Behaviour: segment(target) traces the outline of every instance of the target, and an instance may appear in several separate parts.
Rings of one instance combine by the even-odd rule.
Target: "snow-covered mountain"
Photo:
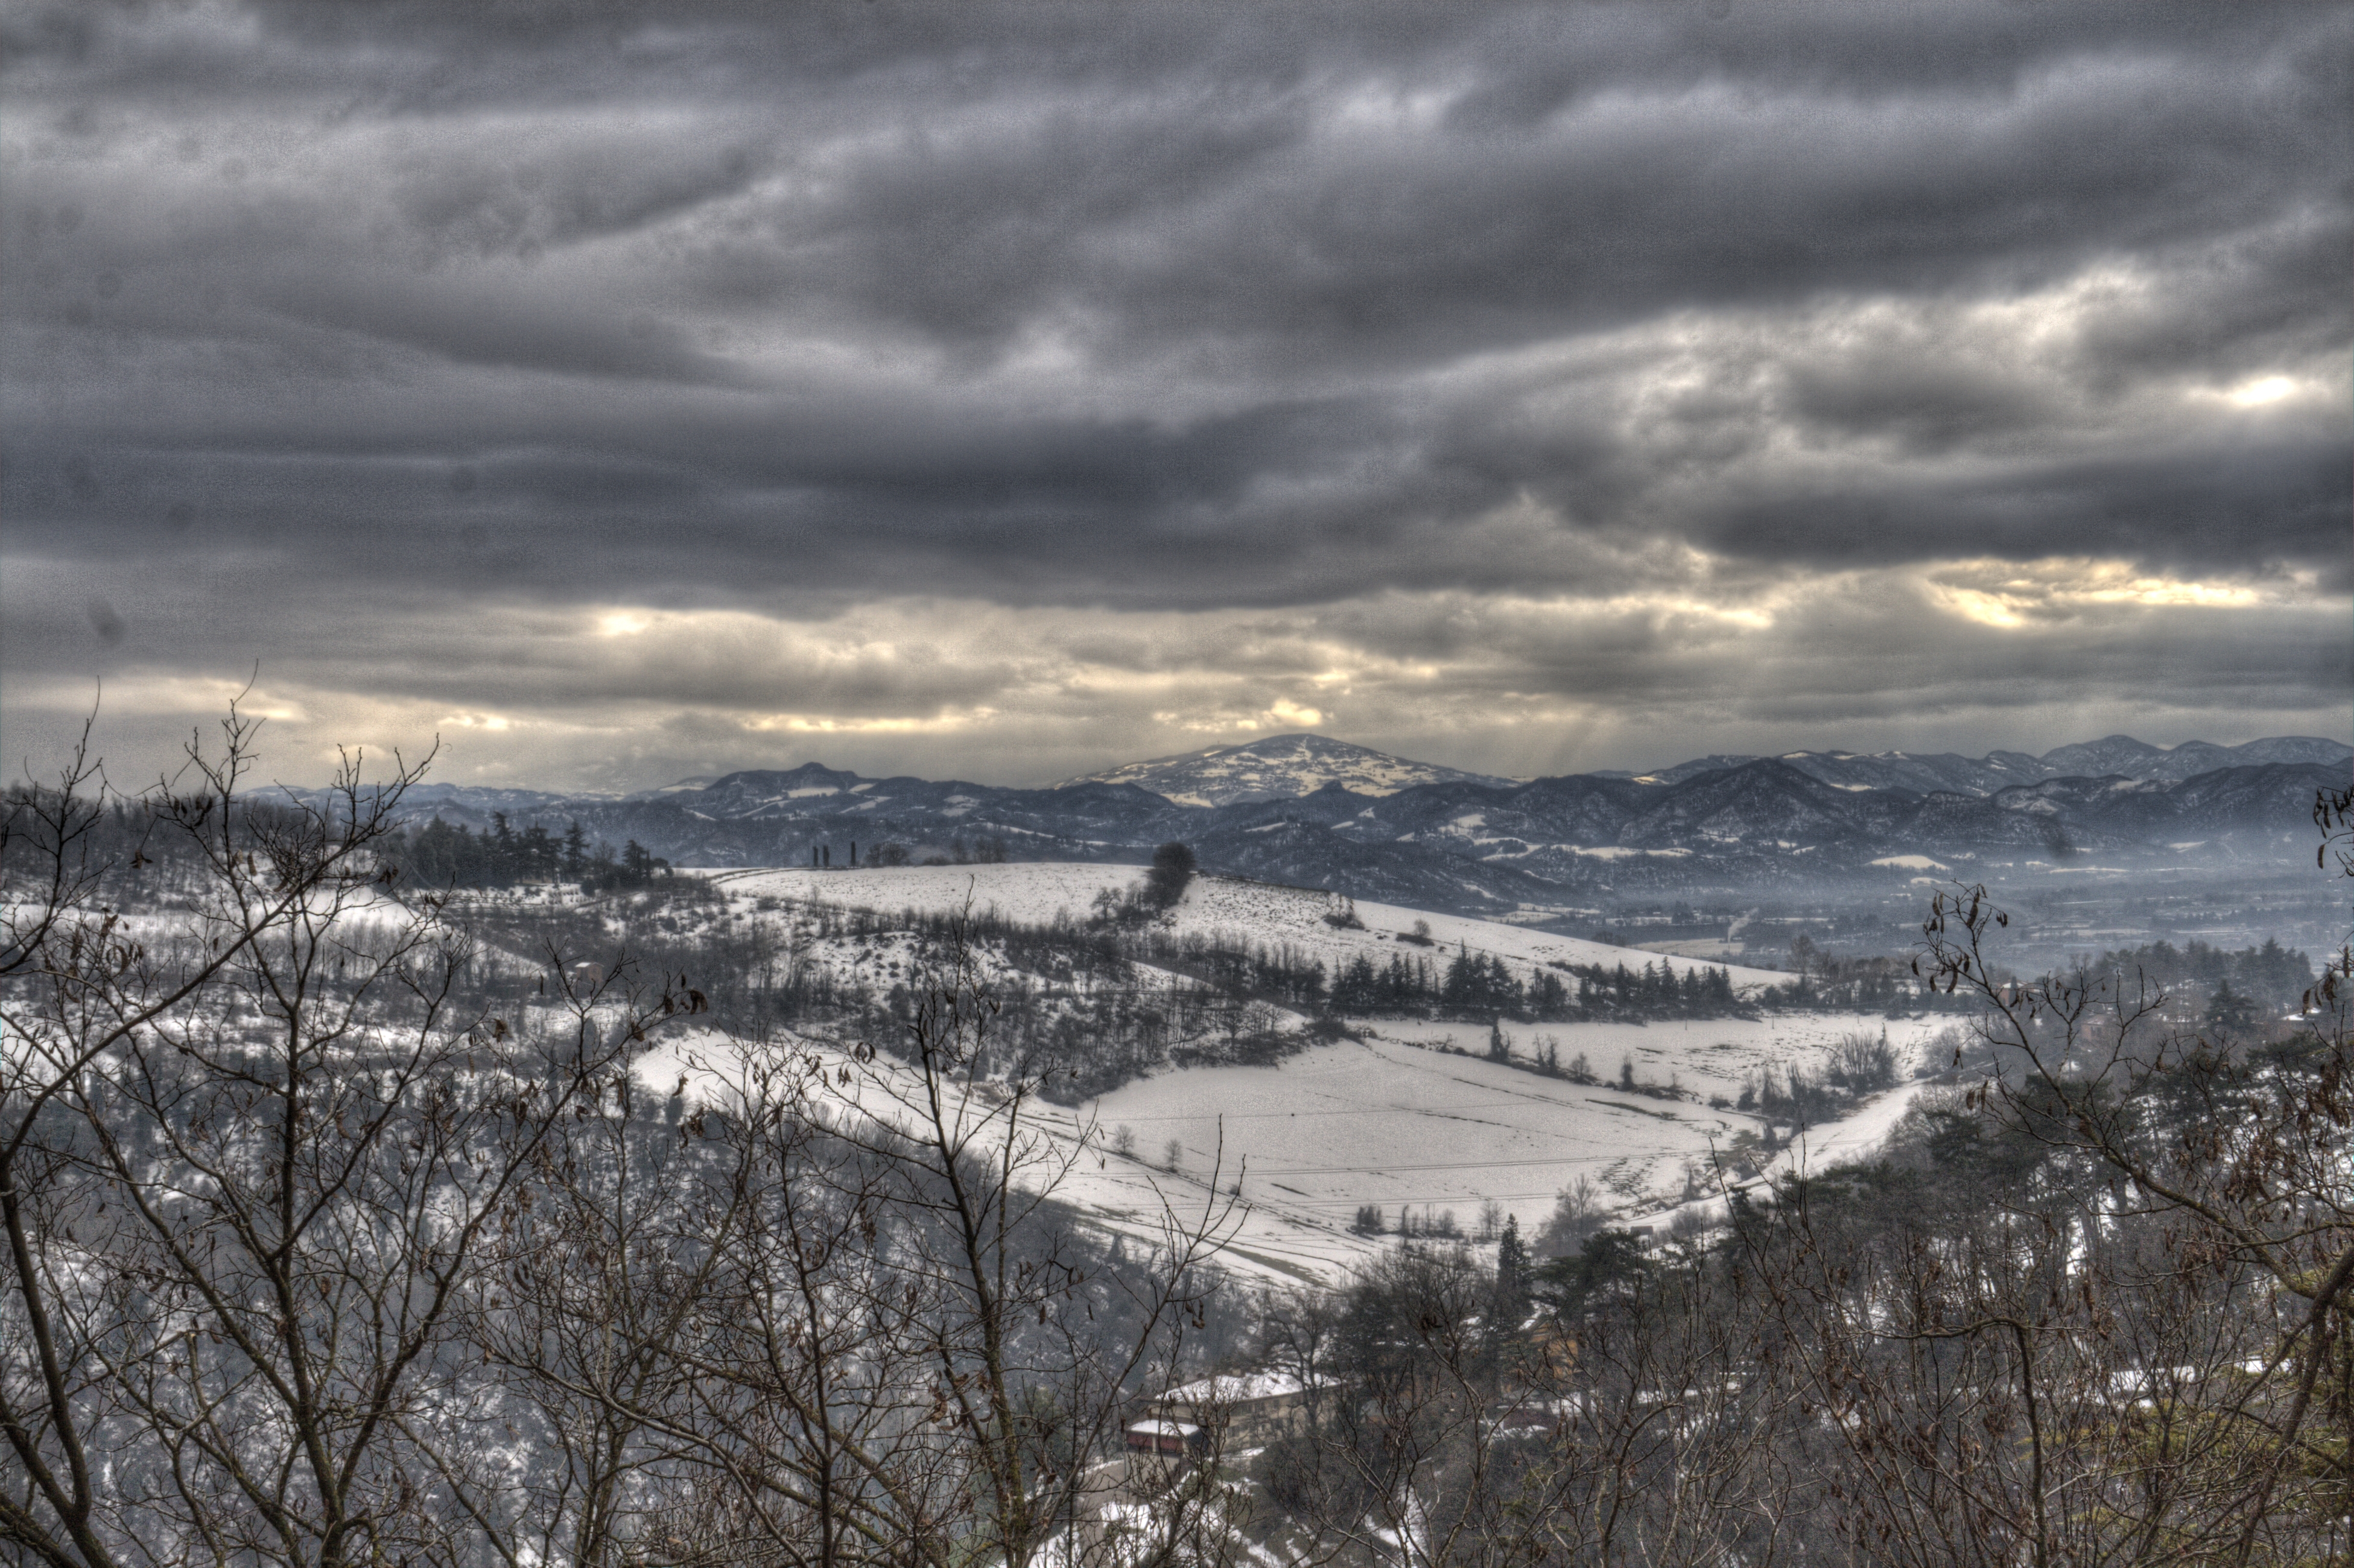
[[[2354,746],[2313,736],[2270,737],[2228,747],[2194,740],[2166,749],[2119,734],[2094,741],[2062,746],[2038,757],[2001,749],[1976,758],[1950,753],[1793,751],[1773,758],[1824,783],[1847,790],[1901,789],[1925,793],[1943,790],[1982,796],[2053,778],[2123,777],[2138,780],[2180,781],[2219,769],[2283,764],[2339,764],[2354,758]],[[1679,784],[1701,775],[1762,760],[1746,755],[1713,754],[1638,776],[1641,783]]]
[[[2286,763],[2334,763],[2345,761],[2354,750],[2340,742],[2308,736],[2273,737],[2234,747],[2221,747],[2193,740],[2168,749],[2153,747],[2119,734],[2095,741],[2062,747],[2047,753],[2039,760],[2053,774],[2095,776],[2115,774],[2137,779],[2179,781],[2222,768]]]
[[[701,791],[718,782],[718,775],[706,775],[684,778],[670,784],[632,792],[625,798],[631,800],[658,799],[668,795]]]
[[[1323,738],[1299,735],[1148,763],[1052,788],[1018,789],[950,779],[870,779],[812,762],[790,770],[749,770],[625,798],[552,797],[525,791],[423,788],[406,803],[413,820],[439,816],[480,832],[503,813],[516,832],[536,823],[559,835],[577,821],[593,842],[636,842],[681,867],[846,864],[878,854],[896,860],[1138,863],[1172,839],[1193,844],[1204,867],[1415,906],[1519,920],[1557,919],[1607,901],[1819,884],[1895,885],[1918,868],[2079,863],[2085,854],[2138,865],[2287,863],[2310,856],[2312,803],[2318,789],[2344,787],[2348,747],[2303,737],[2164,750],[2118,736],[2035,757],[1798,752],[1765,759],[1714,757],[1645,776],[1575,775],[1515,783],[1412,762]],[[2105,772],[2052,772],[2058,761],[2118,765]],[[2221,758],[2222,766],[2179,779],[2167,774]]]
[[[1297,733],[1135,763],[1064,781],[1060,788],[1093,783],[1135,785],[1183,806],[1217,806],[1300,798],[1333,785],[1361,795],[1386,796],[1406,789],[1436,783],[1460,782],[1503,786],[1514,781],[1398,758],[1314,734]]]

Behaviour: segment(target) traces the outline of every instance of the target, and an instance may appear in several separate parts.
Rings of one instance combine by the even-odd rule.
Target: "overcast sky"
[[[1797,747],[2029,751],[2122,730],[2161,744],[2354,729],[2354,572],[2349,572],[2349,6],[1644,1],[1630,5],[983,3],[104,5],[0,5],[0,751],[47,758],[103,682],[101,735],[120,778],[150,774],[254,672],[277,777],[316,780],[338,742],[414,752],[440,736],[443,780],[599,789],[800,760],[1016,784],[1300,727],[1454,766],[1523,776]]]

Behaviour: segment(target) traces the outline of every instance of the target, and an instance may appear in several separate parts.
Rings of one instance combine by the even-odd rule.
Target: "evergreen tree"
[[[1502,960],[1494,955],[1489,955],[1485,966],[1482,1004],[1489,1011],[1517,1015],[1523,1012],[1524,994],[1519,982]]]
[[[1164,908],[1174,906],[1182,897],[1197,870],[1198,861],[1189,845],[1173,841],[1156,847],[1146,881],[1148,895],[1153,903]]]
[[[2235,991],[2228,978],[2220,981],[2205,1012],[2204,1021],[2208,1028],[2228,1034],[2235,1034],[2252,1028],[2257,1020],[2258,1010],[2253,998]]]
[[[1441,987],[1440,1001],[1442,1006],[1452,1011],[1460,1011],[1471,1005],[1473,998],[1473,966],[1468,953],[1468,944],[1458,942],[1458,953],[1450,960]]]
[[[1381,981],[1368,957],[1360,954],[1334,975],[1331,991],[1331,1010],[1335,1013],[1363,1014],[1379,1010],[1384,1001]]]
[[[557,873],[559,856],[557,844],[543,824],[534,823],[520,836],[519,853],[522,874],[536,880],[551,880]]]
[[[1517,1227],[1517,1216],[1508,1216],[1498,1246],[1493,1320],[1499,1337],[1515,1332],[1526,1313],[1529,1256]]]

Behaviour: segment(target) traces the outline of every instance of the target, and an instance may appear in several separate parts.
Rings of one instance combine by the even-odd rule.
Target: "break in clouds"
[[[309,781],[337,741],[415,749],[440,734],[449,780],[635,788],[689,772],[800,761],[1019,783],[1291,727],[1496,773],[1659,764],[1696,751],[1834,746],[2032,749],[2123,728],[2159,743],[2348,728],[2349,11],[2336,6],[1913,5],[7,5],[0,91],[1,686],[9,765],[53,750],[102,684],[109,755],[141,771],[253,674],[281,777]]]

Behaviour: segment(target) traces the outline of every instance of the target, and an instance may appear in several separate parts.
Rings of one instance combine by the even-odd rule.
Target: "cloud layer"
[[[2348,726],[2349,12],[2308,5],[935,6],[884,2],[801,6],[15,5],[0,37],[1,685],[9,761],[43,748],[102,674],[125,751],[142,760],[260,662],[299,775],[332,739],[452,740],[451,766],[521,782],[643,784],[680,770],[804,758],[1025,782],[1283,724],[1512,772],[1669,761],[1664,750],[1834,744],[2041,745],[2138,724],[2157,740]]]

